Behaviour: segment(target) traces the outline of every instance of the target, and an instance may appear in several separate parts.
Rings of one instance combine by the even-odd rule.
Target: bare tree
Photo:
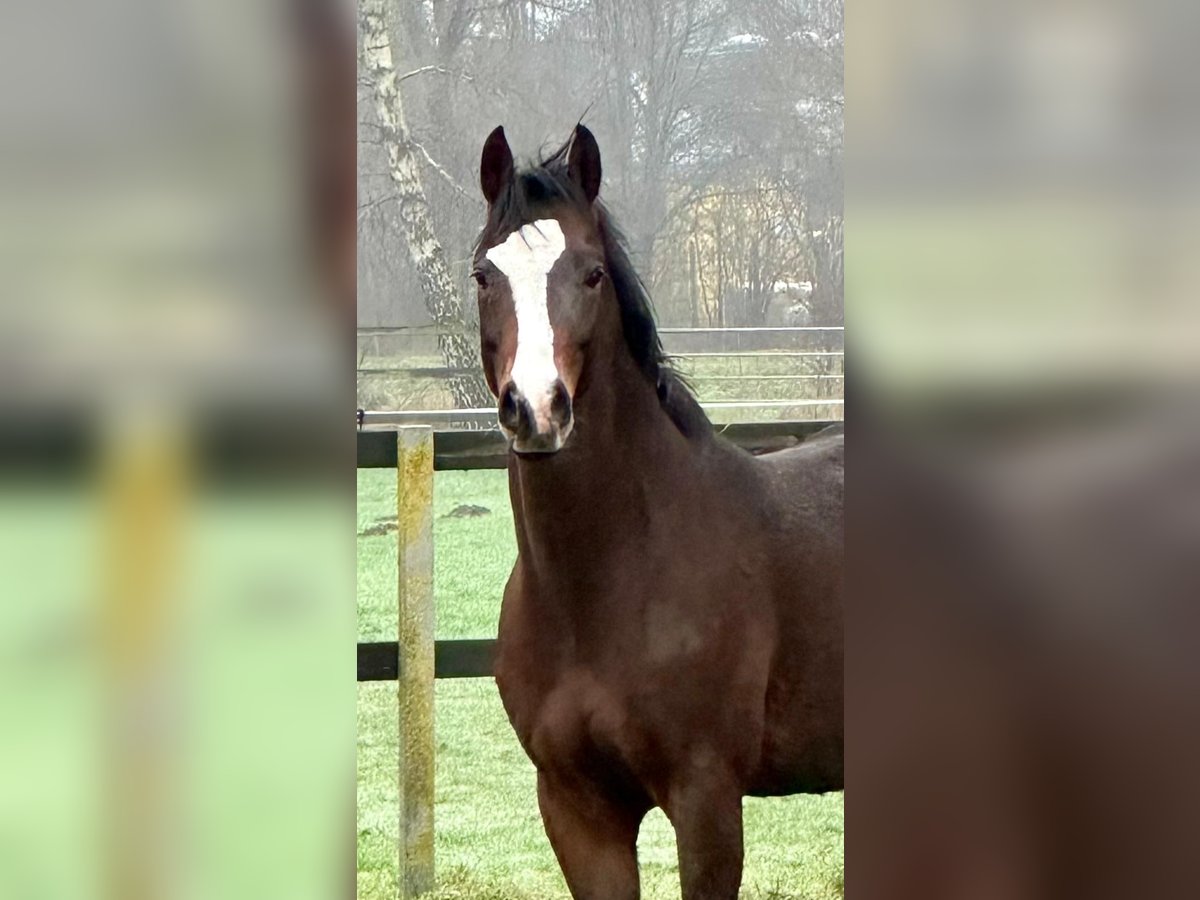
[[[842,154],[844,95],[844,10],[842,0],[749,0],[745,12],[747,23],[759,33],[772,36],[763,45],[764,64],[758,90],[764,101],[778,111],[772,136],[773,156],[790,154],[795,158],[785,168],[790,172],[785,184],[793,195],[793,205],[803,213],[813,289],[810,306],[814,321],[835,326],[844,320],[843,292],[844,288],[842,240],[843,202]]]
[[[427,310],[439,329],[438,345],[450,373],[448,384],[455,402],[459,408],[485,407],[491,405],[492,398],[480,375],[477,349],[466,333],[462,299],[455,288],[442,246],[436,235],[419,165],[404,114],[403,102],[395,68],[383,0],[364,0],[362,8],[362,52],[364,68],[372,86],[382,142],[387,154],[389,176],[395,187],[394,201],[409,257],[418,276]]]
[[[613,154],[623,163],[617,187],[634,256],[646,278],[657,280],[659,270],[655,263],[655,242],[668,220],[671,176],[682,160],[702,160],[695,152],[695,110],[702,105],[702,95],[708,88],[708,62],[726,34],[729,15],[726,2],[689,2],[685,0],[615,0],[598,6],[595,16],[596,49],[608,74],[609,88],[603,98],[615,138]]]
[[[781,312],[778,285],[805,285],[798,306],[812,324],[842,324],[842,3],[835,0],[369,0],[380,32],[385,8],[395,69],[394,126],[380,112],[379,76],[365,67],[360,82],[359,270],[360,325],[417,326],[448,321],[443,295],[458,304],[450,328],[474,333],[474,304],[465,302],[470,255],[485,213],[475,182],[481,141],[495,125],[504,124],[516,148],[529,156],[561,142],[581,115],[604,147],[604,198],[630,238],[638,271],[647,281],[665,324],[756,325]],[[435,236],[438,252],[429,258],[394,252],[397,234],[407,241],[414,217],[425,223],[415,236]],[[477,367],[474,346],[452,357]],[[404,190],[396,178],[395,150],[403,164]]]

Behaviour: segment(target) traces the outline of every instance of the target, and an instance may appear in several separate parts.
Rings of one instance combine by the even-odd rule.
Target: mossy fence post
[[[428,426],[398,427],[397,446],[399,646],[400,822],[400,898],[407,900],[434,889],[434,727],[433,714],[435,669],[434,640],[432,504],[434,451],[432,430]]]

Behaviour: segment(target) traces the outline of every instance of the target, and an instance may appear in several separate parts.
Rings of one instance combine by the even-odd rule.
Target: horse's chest
[[[586,669],[572,668],[561,673],[557,678],[539,685],[514,683],[502,684],[502,692],[517,734],[533,762],[542,769],[565,767],[577,772],[595,768],[609,771],[631,759],[637,738],[625,704],[616,690],[602,683]]]

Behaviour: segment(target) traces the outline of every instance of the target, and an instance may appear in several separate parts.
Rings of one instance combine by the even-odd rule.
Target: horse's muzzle
[[[514,451],[521,454],[553,453],[561,449],[573,427],[572,400],[562,380],[556,380],[551,388],[532,402],[510,381],[501,392],[498,413],[501,428],[510,439]]]

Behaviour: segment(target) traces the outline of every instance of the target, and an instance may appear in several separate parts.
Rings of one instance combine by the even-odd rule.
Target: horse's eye
[[[480,270],[475,270],[470,274],[480,288],[487,288],[487,278],[484,272]]]
[[[590,273],[585,281],[585,285],[589,288],[594,288],[600,284],[605,275],[603,268],[598,267]]]

